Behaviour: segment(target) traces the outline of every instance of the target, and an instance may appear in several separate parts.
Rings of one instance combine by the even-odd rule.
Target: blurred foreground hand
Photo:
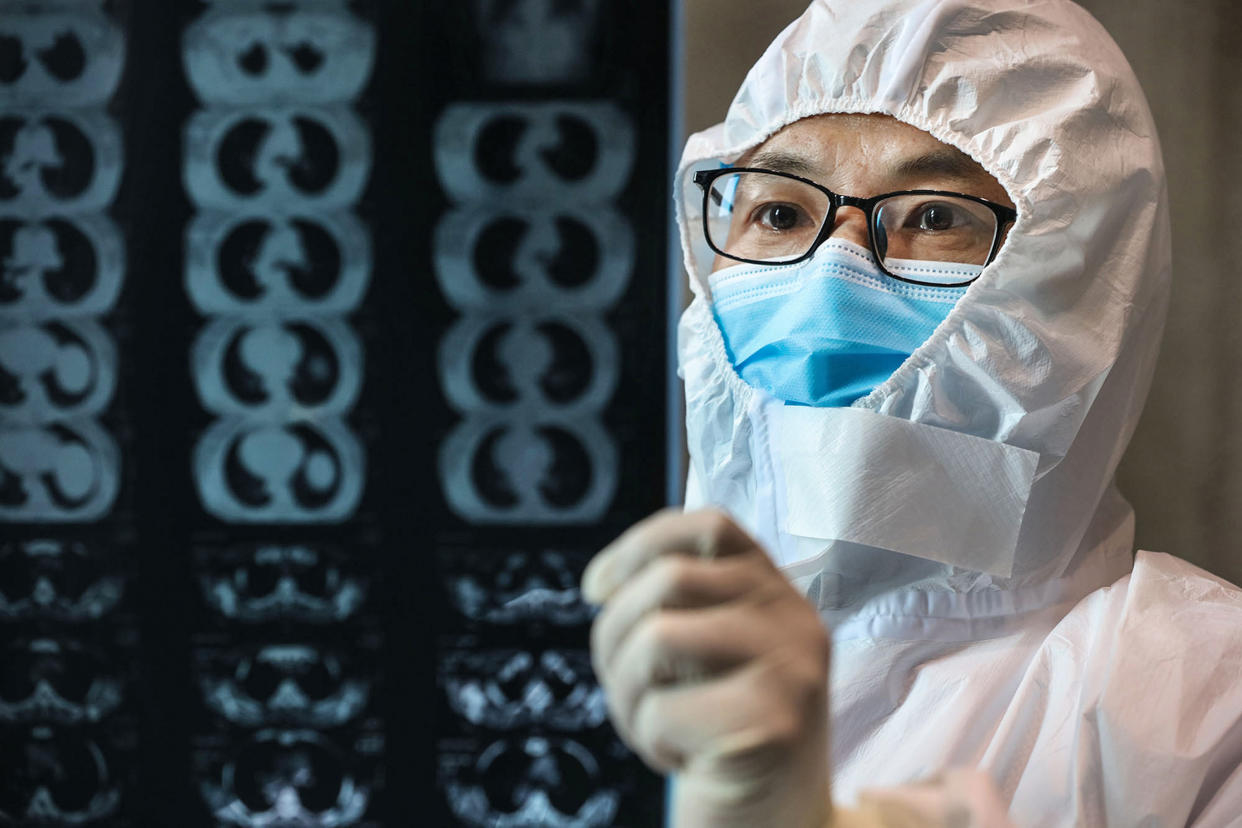
[[[612,722],[623,739],[654,770],[679,774],[674,790],[673,821],[674,826],[824,826],[830,815],[828,758],[827,689],[830,640],[816,612],[771,562],[765,551],[724,513],[710,510],[691,513],[664,511],[635,525],[593,559],[583,577],[583,596],[603,607],[592,628],[592,660],[607,696]]]

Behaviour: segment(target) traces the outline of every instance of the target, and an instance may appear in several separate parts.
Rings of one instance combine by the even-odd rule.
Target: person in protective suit
[[[722,124],[690,137],[675,182],[681,237],[694,296],[678,331],[690,460],[685,513],[665,512],[634,527],[597,556],[583,577],[584,594],[604,606],[592,630],[592,653],[618,732],[653,768],[676,773],[671,805],[676,825],[970,824],[1236,826],[1242,818],[1242,591],[1174,557],[1132,550],[1134,514],[1114,485],[1114,471],[1135,426],[1150,383],[1168,300],[1170,260],[1168,208],[1158,139],[1144,97],[1120,50],[1087,12],[1063,0],[818,0],[771,45],[749,74]]]

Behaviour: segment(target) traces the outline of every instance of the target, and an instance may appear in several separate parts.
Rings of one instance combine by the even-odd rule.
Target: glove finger
[[[815,688],[807,685],[801,671],[787,671],[780,662],[753,660],[738,669],[703,683],[655,688],[643,695],[630,723],[629,737],[642,757],[662,771],[685,770],[689,764],[709,775],[718,775],[722,768],[736,769],[749,763],[763,764],[766,758],[791,749],[799,741],[819,738],[807,728],[821,726],[826,719],[827,700],[820,681]],[[819,711],[809,705],[820,705]]]
[[[627,731],[638,754],[661,771],[685,771],[688,763],[738,761],[764,750],[779,750],[797,737],[801,722],[790,705],[784,703],[785,692],[771,664],[752,662],[708,682],[669,686],[653,689],[642,696]]]
[[[582,581],[584,599],[597,604],[603,603],[622,585],[653,560],[662,556],[676,554],[713,558],[750,553],[766,558],[758,544],[724,513],[718,510],[710,509],[685,514],[672,510],[665,510],[633,526],[594,557],[586,569]]]
[[[597,673],[605,673],[633,628],[647,614],[662,609],[687,609],[711,606],[731,601],[755,588],[763,576],[749,556],[735,556],[720,561],[671,556],[654,561],[637,573],[633,579],[615,592],[593,623],[591,634],[591,652]]]
[[[643,694],[654,688],[672,684],[697,682],[732,669],[771,650],[780,633],[769,628],[769,621],[749,603],[739,602],[692,610],[658,610],[643,617],[621,644],[615,656],[600,675],[614,719],[631,729],[634,712]]]

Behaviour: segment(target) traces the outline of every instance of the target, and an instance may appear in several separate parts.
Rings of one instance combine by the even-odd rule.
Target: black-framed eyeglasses
[[[966,194],[935,190],[911,190],[886,193],[867,198],[841,195],[801,176],[764,169],[732,167],[695,172],[693,180],[703,191],[703,224],[707,243],[717,254],[736,261],[760,264],[793,264],[808,259],[833,232],[835,213],[842,206],[856,207],[866,214],[870,247],[882,272],[893,278],[916,284],[944,287],[964,286],[976,279],[982,267],[994,260],[1004,237],[1004,228],[1018,217],[1014,209]]]

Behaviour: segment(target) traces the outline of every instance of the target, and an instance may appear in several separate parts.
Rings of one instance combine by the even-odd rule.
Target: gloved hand
[[[612,720],[621,737],[655,770],[678,773],[672,807],[675,826],[824,826],[829,820],[827,689],[830,641],[815,610],[775,567],[761,547],[723,513],[711,510],[685,514],[667,510],[639,523],[598,554],[583,575],[583,593],[587,600],[604,605],[592,628],[592,662],[607,695]]]

